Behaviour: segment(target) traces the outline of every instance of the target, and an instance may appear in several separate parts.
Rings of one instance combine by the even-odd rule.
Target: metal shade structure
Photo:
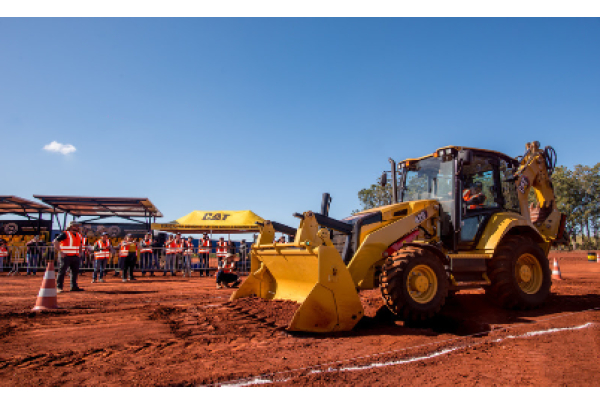
[[[60,212],[48,206],[15,196],[4,195],[0,195],[0,215],[9,214],[14,214],[30,218],[29,214],[52,214]]]
[[[42,230],[42,226],[43,214],[50,214],[50,218],[52,219],[54,214],[61,212],[57,211],[51,207],[19,197],[11,195],[0,195],[0,216],[10,214],[26,217],[29,221],[37,221],[37,225],[31,227],[37,231],[35,232],[39,235]],[[51,232],[51,219],[50,222],[50,228],[49,232]],[[34,217],[31,215],[38,215]]]
[[[109,217],[117,217],[143,224],[147,224],[149,230],[151,220],[164,216],[148,198],[101,197],[61,196],[34,195],[34,197],[53,207],[57,212],[63,212],[65,215],[65,224],[67,214],[74,218],[83,217],[96,217],[82,221],[84,223]],[[139,217],[146,218],[144,222],[134,219]]]

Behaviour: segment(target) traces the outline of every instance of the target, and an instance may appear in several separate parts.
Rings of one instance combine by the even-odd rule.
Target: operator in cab
[[[463,192],[463,199],[468,209],[474,209],[481,208],[484,204],[486,198],[482,191],[482,182],[474,182],[469,189],[465,189]]]

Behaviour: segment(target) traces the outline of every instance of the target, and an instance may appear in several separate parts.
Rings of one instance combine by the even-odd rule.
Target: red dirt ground
[[[558,258],[564,280],[553,282],[551,297],[542,308],[525,312],[509,312],[489,305],[481,291],[461,292],[449,300],[439,317],[425,325],[407,326],[390,319],[384,310],[378,290],[362,293],[366,316],[352,332],[326,335],[291,334],[282,330],[281,323],[294,309],[286,302],[277,303],[283,313],[275,314],[259,308],[253,315],[241,312],[253,303],[225,304],[232,290],[215,290],[214,278],[148,277],[126,284],[113,276],[104,284],[90,284],[89,272],[80,280],[85,292],[66,292],[58,296],[60,311],[32,313],[42,277],[0,276],[0,382],[1,386],[192,386],[215,385],[340,386],[600,386],[600,264],[588,263],[584,252],[550,254]]]

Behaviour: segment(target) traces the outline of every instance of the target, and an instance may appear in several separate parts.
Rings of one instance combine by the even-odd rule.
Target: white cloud
[[[64,155],[67,155],[72,153],[76,151],[76,149],[73,145],[69,144],[62,144],[55,141],[53,141],[49,144],[44,146],[43,149],[51,152],[55,152],[60,153]]]

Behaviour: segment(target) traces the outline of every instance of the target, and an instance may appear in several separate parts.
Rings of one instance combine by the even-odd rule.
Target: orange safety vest
[[[481,193],[472,195],[470,189],[468,189],[463,192],[463,200],[466,202],[470,200],[475,197],[483,195]],[[483,204],[473,204],[466,207],[469,209],[475,209],[483,206]]]
[[[229,263],[225,262],[227,263],[223,264],[223,268],[222,269],[223,273],[229,274],[233,273],[232,268],[233,270],[234,262]]]
[[[179,254],[183,252],[183,241],[179,243],[178,243],[174,241],[174,245],[175,249],[174,252],[178,254]]]
[[[101,239],[96,242],[96,243],[100,249],[99,251],[94,252],[94,256],[96,260],[103,259],[108,259],[110,255],[110,249],[109,251],[110,241],[107,241],[105,244]]]
[[[122,257],[127,257],[128,253],[128,244],[126,244],[123,240],[120,244],[119,257],[124,258]]]
[[[8,251],[6,247],[5,246],[1,246],[0,249],[0,257],[7,257],[8,255]]]
[[[183,244],[183,246],[187,249],[183,252],[187,255],[192,255],[193,253],[194,247],[193,243],[191,243],[188,241],[184,241]]]
[[[218,241],[217,244],[218,247],[225,247],[223,248],[217,248],[216,252],[217,257],[224,257],[227,253],[227,242],[223,241],[221,244],[221,241]]]
[[[62,253],[68,256],[79,256],[79,251],[82,244],[83,239],[80,233],[68,231],[64,231],[67,237],[65,240],[60,241],[60,249]]]
[[[175,254],[177,245],[174,240],[169,243],[165,244],[166,250],[166,254]]]
[[[120,255],[125,254],[123,255],[124,257],[128,256],[129,252],[129,246],[131,245],[135,245],[136,250],[135,252],[137,256],[138,254],[139,249],[138,247],[136,243],[137,242],[131,242],[129,243],[121,243],[123,244],[121,248]]]
[[[205,241],[204,239],[200,242],[202,242],[202,247],[207,247],[209,248],[200,249],[199,248],[198,253],[210,253],[211,241],[210,239],[206,239]]]
[[[143,253],[151,253],[152,251],[152,246],[151,248],[152,243],[152,239],[149,240],[145,239],[143,241],[144,244],[149,245],[149,247],[146,247],[142,248],[140,252]]]

